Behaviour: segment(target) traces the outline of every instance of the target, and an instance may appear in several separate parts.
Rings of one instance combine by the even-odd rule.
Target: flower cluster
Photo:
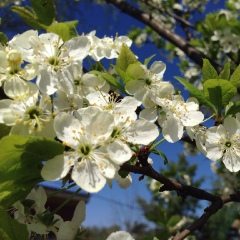
[[[47,201],[47,196],[43,187],[40,186],[37,190],[33,189],[27,196],[25,200],[16,202],[13,206],[14,207],[13,211],[14,219],[21,223],[26,224],[29,234],[29,235],[33,237],[37,234],[46,237],[50,232],[56,235],[57,240],[74,239],[75,236],[81,228],[81,224],[85,219],[86,211],[85,207],[85,203],[82,201],[79,202],[76,207],[71,221],[65,221],[58,215],[51,212],[44,207]]]

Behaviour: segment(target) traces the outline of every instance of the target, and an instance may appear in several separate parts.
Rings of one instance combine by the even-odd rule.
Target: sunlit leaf
[[[120,51],[116,64],[117,67],[124,71],[126,71],[127,67],[131,64],[136,63],[134,62],[138,62],[136,57],[135,55],[129,48],[126,44],[123,44]]]
[[[63,153],[63,148],[62,144],[53,140],[40,137],[27,137],[17,136],[11,135],[13,136],[7,136],[1,139],[0,144],[0,206],[6,209],[18,200],[25,197],[35,185],[43,180],[40,173],[42,166],[42,162],[46,160],[50,159],[59,154]]]
[[[71,38],[70,34],[70,30],[67,24],[63,23],[57,23],[59,24],[49,26],[47,29],[47,32],[52,32],[59,35],[60,36],[61,36],[64,42],[70,39]]]
[[[1,240],[28,240],[29,238],[29,234],[27,228],[27,227],[25,224],[21,224],[15,220],[10,217],[4,209],[0,206],[0,216],[1,214],[0,221],[0,232]]]
[[[191,96],[195,97],[198,101],[199,103],[209,107],[214,110],[215,110],[215,108],[213,104],[205,97],[204,93],[192,84],[190,83],[186,80],[180,77],[174,77],[185,86],[191,94]]]
[[[235,70],[230,78],[230,81],[232,84],[233,85],[236,87],[238,87],[240,84],[240,64]]]
[[[202,72],[203,81],[205,81],[209,79],[213,79],[218,78],[218,74],[214,67],[211,64],[208,59],[203,59],[203,63]]]
[[[39,22],[47,26],[51,25],[51,23],[55,20],[56,14],[56,10],[54,2],[54,0],[31,0],[31,5],[39,20]]]
[[[11,9],[12,11],[17,13],[23,20],[24,22],[34,29],[38,30],[45,29],[46,29],[47,26],[41,23],[40,22],[35,14],[29,11],[27,8],[18,6],[15,6],[11,7]]]

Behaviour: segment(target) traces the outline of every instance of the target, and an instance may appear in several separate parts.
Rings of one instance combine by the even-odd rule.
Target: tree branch
[[[209,59],[206,55],[202,53],[190,45],[185,39],[171,31],[170,30],[163,27],[148,14],[138,9],[124,1],[120,0],[106,0],[107,3],[111,3],[112,4],[123,12],[136,19],[152,28],[155,31],[162,37],[164,38],[173,44],[177,47],[184,51],[186,55],[198,65],[202,68],[203,62],[202,58],[207,58]],[[218,72],[222,71],[222,66],[212,60],[210,60],[211,63]]]
[[[155,9],[162,13],[165,13],[171,17],[178,21],[184,25],[193,29],[195,29],[195,26],[189,22],[185,19],[171,12],[166,9],[163,9],[156,6],[151,2],[147,0],[140,0],[140,1],[153,8],[154,9]]]
[[[197,230],[202,230],[208,219],[219,210],[223,207],[224,204],[231,202],[240,202],[240,191],[233,194],[222,196],[217,196],[207,192],[207,191],[193,187],[188,185],[182,184],[174,180],[168,178],[157,172],[149,165],[145,167],[131,165],[126,163],[121,166],[121,170],[127,171],[144,175],[156,180],[163,184],[159,191],[164,191],[168,190],[169,191],[173,190],[177,191],[178,195],[184,199],[188,196],[191,196],[200,200],[206,200],[211,202],[211,205],[205,209],[203,215],[198,219],[195,222],[182,232],[176,236],[171,239],[173,240],[181,240]]]

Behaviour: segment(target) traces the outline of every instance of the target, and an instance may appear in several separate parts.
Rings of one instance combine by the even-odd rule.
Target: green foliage
[[[203,66],[202,71],[203,81],[205,81],[209,79],[213,79],[218,78],[218,76],[217,72],[213,66],[211,64],[208,59],[203,59]]]
[[[224,66],[223,70],[221,71],[218,77],[220,79],[222,79],[229,80],[230,74],[230,62],[227,62]]]
[[[192,96],[196,98],[199,102],[199,103],[204,105],[210,107],[210,108],[215,110],[215,106],[205,97],[204,93],[192,84],[190,83],[186,80],[180,77],[175,77],[178,81],[182,83],[189,91],[191,95]]]
[[[239,112],[240,112],[240,101],[239,101],[235,103],[231,102],[227,105],[225,115],[225,117],[228,116],[234,115]]]
[[[240,83],[240,64],[235,70],[232,75],[230,79],[230,81],[235,87],[239,87]]]
[[[0,44],[5,45],[6,45],[7,41],[8,43],[8,38],[4,33],[0,32]]]
[[[164,161],[164,165],[168,164],[168,160],[166,156],[162,151],[155,149],[151,151],[153,152],[153,153],[160,156]]]
[[[232,98],[234,97],[237,92],[237,90],[229,81],[222,79],[209,79],[203,83],[203,88],[205,97],[217,108],[218,115],[221,115],[221,110],[222,112],[223,105],[227,105]]]
[[[46,29],[47,26],[40,22],[37,16],[31,11],[24,7],[17,6],[13,6],[12,8],[11,6],[11,10],[16,13],[22,18],[24,22],[32,28],[37,30]]]
[[[57,34],[62,37],[63,41],[65,42],[71,38],[70,31],[70,30],[67,24],[63,23],[57,23],[56,25],[52,25],[47,28],[46,31],[48,32],[52,32],[56,34]]]
[[[156,56],[156,54],[153,55],[149,57],[144,60],[144,65],[147,67],[148,64],[152,58]]]
[[[98,71],[93,70],[93,71],[88,72],[91,74],[94,74],[101,77],[106,80],[109,84],[113,86],[117,89],[126,94],[128,94],[125,91],[124,87],[121,84],[117,79],[110,74],[106,73],[105,73]]]
[[[134,63],[138,62],[136,57],[134,53],[130,50],[126,44],[123,44],[120,51],[119,56],[117,59],[116,66],[118,68],[122,70],[122,71],[126,71],[129,65]]]
[[[55,20],[56,16],[56,8],[54,2],[54,0],[31,0],[31,5],[33,9],[33,11],[36,15],[40,23],[41,23],[47,26],[51,25],[54,20]]]
[[[19,240],[19,239],[23,240],[27,240],[29,239],[28,235],[27,227],[25,224],[21,224],[19,223],[15,220],[10,217],[4,209],[0,206],[0,216],[1,214],[0,221],[0,232],[1,240]]]
[[[18,200],[24,198],[36,184],[40,183],[43,180],[40,173],[43,161],[47,160],[63,152],[63,146],[59,143],[53,140],[40,137],[31,137],[11,136],[7,136],[2,138],[0,142],[0,193],[1,191],[0,200],[0,206],[6,209]]]
[[[9,134],[9,133],[11,129],[11,127],[4,124],[0,123],[0,139]]]

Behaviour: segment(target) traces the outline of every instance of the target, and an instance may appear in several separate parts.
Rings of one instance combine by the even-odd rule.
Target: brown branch
[[[122,170],[139,174],[145,175],[154,179],[158,181],[163,184],[159,191],[170,191],[174,190],[177,191],[178,195],[184,198],[188,197],[186,196],[191,196],[198,199],[202,200],[206,200],[212,202],[214,202],[219,199],[219,197],[200,189],[187,185],[178,182],[174,180],[170,179],[159,173],[154,170],[150,165],[146,167],[136,166],[134,166],[126,163],[121,166],[121,170]]]
[[[148,1],[149,0],[139,0],[142,2],[146,4],[154,9],[155,9],[162,13],[165,13],[176,20],[177,20],[184,25],[193,29],[195,29],[195,26],[191,23],[189,22],[185,19],[171,12],[166,9],[163,9],[154,5],[153,3]]]
[[[145,167],[131,165],[126,163],[121,166],[121,170],[127,171],[144,175],[156,180],[163,184],[159,191],[164,191],[168,190],[169,191],[173,190],[177,191],[178,195],[184,199],[188,196],[191,196],[200,200],[206,200],[211,202],[211,205],[205,209],[203,215],[198,219],[191,225],[186,229],[176,236],[171,239],[173,240],[181,240],[197,230],[202,230],[208,219],[224,206],[224,204],[231,202],[240,202],[240,190],[234,194],[223,196],[217,196],[207,192],[207,191],[193,187],[188,185],[182,184],[174,180],[168,178],[157,172],[149,165]]]
[[[198,219],[190,226],[186,229],[176,236],[171,239],[173,240],[181,240],[185,238],[189,235],[197,230],[199,230],[201,231],[209,218],[222,208],[224,204],[231,202],[240,202],[240,194],[238,191],[237,193],[229,195],[219,197],[219,199],[211,204],[208,208],[206,208],[202,216]]]
[[[111,3],[112,4],[123,12],[136,19],[152,28],[155,31],[162,37],[170,42],[180,49],[192,60],[198,65],[202,68],[203,62],[202,58],[207,58],[209,59],[206,55],[202,53],[193,47],[183,38],[177,34],[165,28],[156,21],[148,14],[138,9],[133,6],[122,0],[106,0],[107,3]],[[210,60],[211,63],[218,72],[222,71],[222,66],[212,60]]]

